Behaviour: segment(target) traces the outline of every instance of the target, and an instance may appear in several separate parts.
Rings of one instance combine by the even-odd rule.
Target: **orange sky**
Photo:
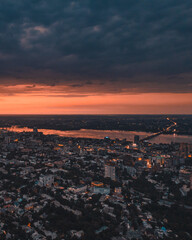
[[[75,91],[66,86],[53,87],[40,85],[36,86],[16,85],[18,86],[1,86],[0,91],[0,114],[170,114],[192,114],[192,93],[141,93],[137,94],[131,93],[132,94],[122,93],[100,93],[88,92],[88,90],[79,93],[78,90]]]

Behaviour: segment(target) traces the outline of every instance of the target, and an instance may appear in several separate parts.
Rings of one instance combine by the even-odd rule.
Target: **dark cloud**
[[[65,84],[76,87],[100,85],[101,89],[105,84],[104,91],[111,91],[110,84],[118,85],[117,92],[126,90],[143,91],[156,92],[160,91],[179,92],[191,92],[192,88],[192,16],[192,2],[187,0],[182,1],[178,0],[144,0],[140,1],[134,0],[87,0],[83,1],[59,0],[2,0],[0,4],[0,83],[5,84],[15,84],[19,83],[32,84],[46,84],[50,86]]]
[[[63,95],[58,94],[56,95],[49,95],[49,97],[53,97],[56,98],[54,97],[61,98],[82,98],[90,96],[88,95],[84,95],[86,94],[81,95],[75,94],[77,95],[69,94],[61,94]],[[39,96],[46,96],[48,95],[41,95],[43,94],[40,95]],[[37,96],[39,95],[33,95],[36,96]]]

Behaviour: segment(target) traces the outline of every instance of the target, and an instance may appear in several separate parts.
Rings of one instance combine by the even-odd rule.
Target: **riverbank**
[[[83,138],[87,138],[102,139],[106,137],[113,139],[117,138],[121,139],[125,139],[128,141],[132,141],[134,140],[134,136],[137,135],[142,139],[152,134],[151,132],[131,131],[108,130],[99,130],[89,129],[73,130],[65,131],[50,129],[38,129],[38,131],[43,133],[45,135],[57,135],[62,137]],[[192,143],[192,136],[188,135],[167,134],[162,134],[150,140],[151,143],[157,143],[157,144],[161,143],[170,144],[171,142],[178,143]],[[9,128],[5,128],[9,131],[18,132],[24,132],[22,131],[28,132],[32,132],[33,130],[32,128],[15,126],[13,126]]]

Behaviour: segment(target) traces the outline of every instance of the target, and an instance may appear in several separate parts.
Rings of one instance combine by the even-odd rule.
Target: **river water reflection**
[[[64,131],[49,129],[38,129],[38,131],[44,133],[42,134],[48,135],[52,134],[57,135],[64,137],[81,138],[89,138],[102,139],[107,136],[113,139],[117,138],[121,139],[125,139],[125,138],[129,141],[133,141],[134,137],[134,135],[139,135],[141,140],[142,139],[152,134],[151,133],[145,132],[128,131],[108,130],[98,130],[86,129],[76,130]],[[161,135],[156,137],[150,140],[151,143],[169,143],[173,142],[184,143],[192,143],[192,136],[184,135],[171,134],[169,135],[163,134]],[[31,132],[34,130],[33,129],[25,127],[21,128],[17,126],[14,126],[10,128],[7,128],[8,131],[21,132],[25,131],[26,132]]]

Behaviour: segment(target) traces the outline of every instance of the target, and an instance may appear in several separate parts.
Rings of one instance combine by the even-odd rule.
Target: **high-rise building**
[[[38,132],[38,131],[37,127],[34,127],[33,129],[33,133],[37,134]]]
[[[40,185],[38,186],[45,187],[51,187],[54,182],[54,176],[52,175],[41,175],[39,178],[38,184]]]
[[[134,143],[138,144],[140,139],[141,138],[137,135],[135,135],[134,138]]]
[[[185,158],[191,156],[192,152],[192,144],[185,143],[181,143],[180,146],[179,153],[180,151],[180,156]]]
[[[116,179],[115,166],[111,164],[105,164],[105,178],[107,178],[107,177],[112,179],[110,180],[114,180],[115,182]]]
[[[192,190],[192,173],[190,176],[190,190]]]
[[[5,141],[6,144],[9,144],[11,141],[11,137],[10,136],[6,136],[4,141]]]

